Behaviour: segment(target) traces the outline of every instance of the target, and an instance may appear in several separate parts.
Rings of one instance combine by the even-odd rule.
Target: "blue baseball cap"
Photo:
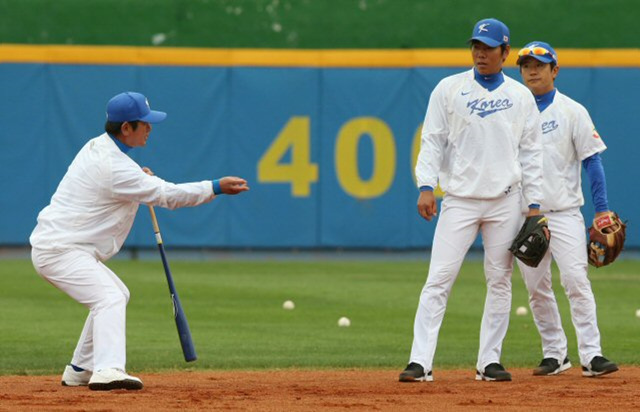
[[[510,33],[508,28],[505,24],[498,20],[493,18],[487,18],[477,22],[473,29],[472,36],[469,40],[469,42],[476,40],[481,42],[491,47],[497,47],[503,44],[508,46],[510,37]]]
[[[546,42],[535,41],[527,44],[519,51],[518,56],[517,64],[520,65],[524,58],[529,56],[545,64],[554,62],[557,66],[558,62],[557,55],[554,49]]]
[[[143,121],[149,123],[158,123],[164,120],[167,115],[165,112],[151,110],[147,98],[142,94],[135,92],[125,92],[117,95],[110,99],[107,105],[107,120],[112,122]]]

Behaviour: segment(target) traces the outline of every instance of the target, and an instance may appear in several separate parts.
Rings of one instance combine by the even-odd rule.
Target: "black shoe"
[[[554,375],[558,374],[568,369],[572,366],[567,356],[565,358],[561,366],[556,358],[544,358],[538,367],[534,369],[533,374],[537,376]]]
[[[511,374],[505,370],[501,364],[497,363],[493,363],[488,365],[484,368],[484,372],[476,371],[476,380],[491,381],[511,381]]]
[[[432,370],[425,374],[424,368],[420,365],[416,363],[409,363],[405,370],[399,375],[399,382],[412,382],[429,381],[433,381]]]
[[[616,364],[601,356],[595,356],[591,361],[588,366],[582,366],[582,376],[593,377],[608,374],[619,370]]]

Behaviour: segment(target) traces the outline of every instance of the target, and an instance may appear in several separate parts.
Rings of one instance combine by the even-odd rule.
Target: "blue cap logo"
[[[510,33],[508,28],[505,24],[498,20],[493,18],[487,18],[477,22],[472,32],[472,36],[469,41],[477,40],[491,47],[497,47],[503,44],[508,45]]]
[[[165,112],[151,110],[148,100],[144,95],[136,92],[125,92],[117,95],[110,99],[107,105],[107,120],[111,122],[143,121],[149,123],[158,123],[164,120],[167,115]]]

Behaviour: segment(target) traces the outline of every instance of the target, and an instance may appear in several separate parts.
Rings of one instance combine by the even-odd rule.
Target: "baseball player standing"
[[[510,51],[508,27],[500,21],[491,18],[481,20],[474,26],[470,43],[474,67],[470,70],[442,79],[431,94],[422,131],[421,147],[416,168],[417,181],[420,192],[417,207],[420,215],[429,222],[438,212],[433,190],[439,182],[446,194],[442,202],[442,211],[436,227],[427,281],[421,293],[414,326],[414,338],[408,367],[399,375],[400,382],[431,381],[433,361],[438,337],[450,291],[468,250],[480,231],[485,251],[484,264],[487,292],[481,328],[476,374],[476,380],[509,381],[511,376],[500,363],[502,343],[507,331],[511,305],[511,278],[513,259],[508,249],[520,227],[521,189],[533,216],[537,214],[541,198],[542,152],[537,109],[533,97],[526,87],[503,74],[502,66]]]
[[[144,95],[133,92],[125,92],[117,95],[108,102],[105,133],[88,141],[76,156],[52,197],[50,204],[39,213],[37,225],[30,238],[34,268],[43,278],[89,309],[89,313],[70,364],[66,367],[62,376],[62,384],[66,386],[89,386],[91,390],[140,389],[144,386],[140,379],[125,373],[126,353],[125,324],[129,291],[122,281],[103,263],[118,252],[130,231],[140,203],[170,208],[199,205],[211,201],[218,194],[237,194],[249,189],[244,178],[225,177],[218,180],[179,184],[170,183],[150,174],[149,168],[144,170],[126,154],[132,148],[144,146],[152,129],[151,124],[163,121],[167,113],[151,110]]]
[[[586,109],[580,104],[559,92],[553,85],[559,70],[557,54],[549,44],[542,42],[533,42],[528,44],[519,52],[517,61],[523,81],[535,96],[536,102],[541,115],[538,126],[542,131],[544,166],[543,173],[545,177],[541,208],[548,220],[548,225],[552,234],[549,249],[540,264],[535,268],[518,263],[526,284],[535,323],[541,336],[544,359],[534,371],[533,375],[554,375],[572,367],[567,355],[567,340],[562,327],[556,300],[551,285],[551,259],[555,260],[559,268],[561,281],[570,303],[572,320],[576,331],[580,359],[584,376],[596,376],[618,371],[617,365],[603,357],[597,323],[595,301],[587,275],[587,252],[584,221],[580,209],[584,202],[581,186],[581,164],[585,169],[590,182],[596,218],[609,212],[604,171],[599,154],[607,148],[596,130]]]

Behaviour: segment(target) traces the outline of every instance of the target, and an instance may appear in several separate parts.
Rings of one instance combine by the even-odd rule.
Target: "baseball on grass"
[[[351,322],[349,318],[345,317],[341,317],[338,321],[338,326],[341,327],[349,327],[351,324]]]
[[[516,315],[520,316],[524,316],[527,315],[528,311],[526,307],[521,306],[516,309]]]
[[[295,306],[294,302],[290,300],[286,300],[282,305],[283,309],[288,310],[292,310],[296,307]]]
[[[636,317],[639,318],[640,318],[640,309],[637,309],[635,313]]]

